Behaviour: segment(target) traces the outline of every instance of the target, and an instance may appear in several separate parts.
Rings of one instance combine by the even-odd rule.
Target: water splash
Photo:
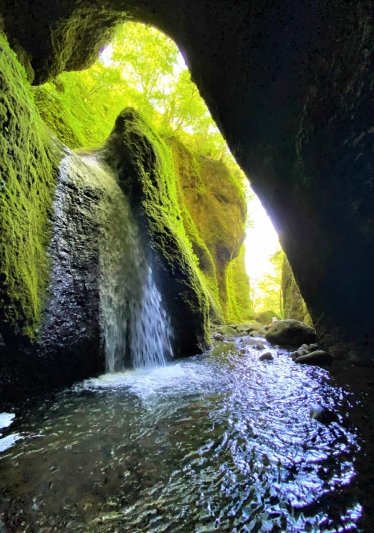
[[[128,202],[112,173],[105,169],[92,155],[81,158],[100,181],[106,192],[103,204],[101,227],[102,231],[100,250],[100,302],[101,324],[106,357],[106,370],[111,373],[120,371],[131,364],[134,368],[165,365],[166,356],[172,356],[170,321],[163,306],[161,295],[154,282],[152,270],[148,262],[140,240],[139,230]]]

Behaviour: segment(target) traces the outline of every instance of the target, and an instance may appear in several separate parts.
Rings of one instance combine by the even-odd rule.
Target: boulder
[[[253,330],[253,324],[249,322],[245,322],[245,323],[238,324],[236,330],[237,328],[238,333],[244,334],[248,333]]]
[[[259,350],[263,350],[265,349],[265,345],[261,342],[257,342],[256,344],[256,348]]]
[[[238,334],[238,332],[233,328],[227,325],[223,325],[225,326],[220,326],[216,329],[217,333],[218,333],[224,336],[237,336]]]
[[[290,319],[281,320],[272,325],[272,326],[266,334],[265,338],[268,342],[282,346],[299,346],[304,343],[309,344],[315,341],[316,335],[314,328],[296,320]]]
[[[318,350],[299,357],[295,359],[295,363],[304,364],[317,366],[321,366],[330,365],[333,360],[332,356],[327,352],[320,350]]]
[[[266,352],[259,357],[260,361],[272,361],[274,358],[271,352]]]
[[[277,314],[273,311],[269,310],[271,311],[266,311],[259,313],[255,315],[255,320],[263,325],[270,323],[271,323],[274,317],[277,319],[279,319],[278,318]]]

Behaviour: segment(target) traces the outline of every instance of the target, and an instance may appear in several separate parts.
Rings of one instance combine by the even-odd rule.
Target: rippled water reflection
[[[1,512],[3,521],[11,531],[45,532],[60,531],[107,533],[112,532],[260,532],[358,531],[357,522],[362,509],[351,488],[355,474],[354,459],[358,449],[356,435],[343,426],[347,399],[343,390],[329,386],[326,370],[297,365],[283,352],[274,352],[275,362],[259,362],[256,349],[242,356],[233,345],[219,344],[212,353],[158,369],[131,371],[86,382],[66,391],[19,417],[8,430],[25,437],[0,455]],[[322,406],[331,414],[322,422],[312,416]]]

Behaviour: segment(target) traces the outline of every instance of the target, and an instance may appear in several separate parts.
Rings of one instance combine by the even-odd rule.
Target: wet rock
[[[327,352],[320,350],[318,350],[299,357],[295,359],[295,363],[304,364],[317,366],[321,366],[330,365],[333,360],[332,356]]]
[[[238,332],[233,328],[227,325],[223,325],[225,326],[219,326],[216,330],[216,332],[224,336],[228,336],[226,335],[233,336],[237,336],[238,334]]]
[[[296,346],[299,346],[304,343],[306,344],[315,341],[316,335],[314,328],[296,320],[290,319],[281,320],[274,324],[266,334],[265,339],[272,344]]]
[[[275,359],[271,353],[271,352],[266,352],[259,357],[260,361],[271,361]]]
[[[318,349],[318,345],[317,343],[313,343],[309,345],[309,349],[312,351],[314,351]]]
[[[304,344],[301,345],[300,350],[303,350],[309,353],[311,351],[310,346],[304,343]]]
[[[298,349],[298,350],[293,352],[290,354],[293,360],[297,359],[299,357],[301,357],[309,354],[310,352],[306,350],[302,349]]]
[[[316,405],[313,405],[310,411],[310,418],[318,420],[320,423],[325,424],[329,424],[338,420],[338,417],[336,413],[325,408],[318,404],[314,404]]]
[[[242,339],[242,344],[248,345],[255,346],[258,344],[258,341],[257,341],[251,337],[247,337]]]
[[[256,347],[259,350],[263,350],[265,349],[265,345],[261,342],[257,342]]]
[[[216,333],[213,335],[213,339],[217,341],[222,341],[224,340],[224,336],[220,333]]]
[[[247,352],[246,349],[242,348],[241,350],[240,348],[240,354],[245,354]]]

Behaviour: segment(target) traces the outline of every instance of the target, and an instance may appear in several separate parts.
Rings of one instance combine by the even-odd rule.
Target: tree
[[[270,258],[269,260],[272,266],[272,270],[264,274],[258,279],[256,283],[251,282],[252,288],[252,295],[253,305],[256,312],[269,311],[271,310],[281,317],[283,317],[282,279],[282,269],[284,253],[281,249],[278,249]]]

